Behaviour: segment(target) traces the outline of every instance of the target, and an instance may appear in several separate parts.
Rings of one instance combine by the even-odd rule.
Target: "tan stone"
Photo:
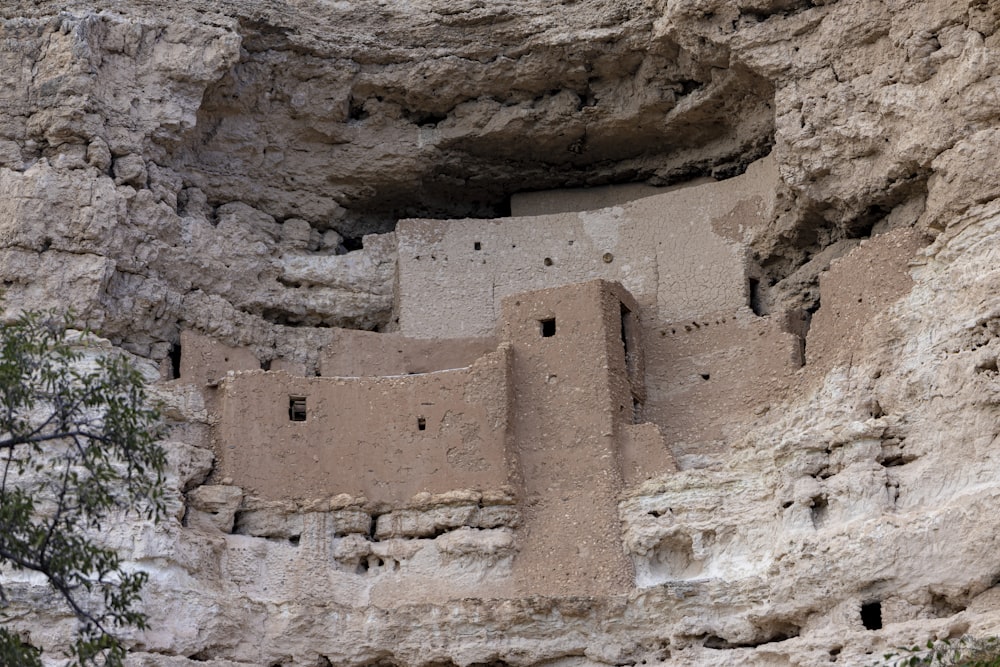
[[[213,485],[203,485],[189,491],[187,495],[189,507],[188,514],[188,526],[204,528],[213,528],[224,533],[232,532],[236,512],[243,498],[243,490],[235,486]]]

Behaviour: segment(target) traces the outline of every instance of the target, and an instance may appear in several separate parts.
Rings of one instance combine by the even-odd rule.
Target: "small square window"
[[[423,417],[418,417],[417,422],[417,427],[419,431],[423,431],[426,430],[426,419]]]
[[[882,629],[882,615],[881,604],[878,600],[867,604],[863,604],[861,608],[861,617],[863,625],[867,630],[878,630]]]
[[[481,242],[477,241],[475,242],[474,243],[474,250],[478,251],[482,250],[482,246]]]
[[[290,421],[302,422],[306,421],[307,412],[306,405],[306,398],[297,396],[289,396],[289,417]]]
[[[554,318],[540,320],[540,331],[542,337],[553,337],[556,333],[556,319]]]

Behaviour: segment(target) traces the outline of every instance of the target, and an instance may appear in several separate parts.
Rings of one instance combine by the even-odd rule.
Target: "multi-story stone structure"
[[[335,330],[313,376],[278,358],[262,364],[249,350],[230,348],[188,331],[183,338],[180,378],[205,384],[217,456],[216,479],[236,488],[235,531],[250,535],[307,540],[303,514],[274,513],[275,503],[322,504],[337,515],[311,538],[334,545],[332,559],[352,574],[389,571],[405,578],[414,550],[397,541],[439,538],[449,532],[472,540],[465,549],[499,549],[505,564],[481,576],[498,596],[537,592],[562,595],[622,593],[637,579],[621,543],[617,504],[622,488],[675,469],[675,455],[695,465],[713,453],[705,446],[761,403],[801,364],[800,340],[750,308],[756,281],[741,235],[770,209],[774,174],[765,162],[733,181],[666,192],[597,211],[552,213],[499,220],[402,221],[395,233],[398,255],[395,333]],[[551,208],[559,202],[527,197],[516,209]],[[436,501],[451,509],[426,513]],[[454,497],[457,491],[462,502],[428,500]]]

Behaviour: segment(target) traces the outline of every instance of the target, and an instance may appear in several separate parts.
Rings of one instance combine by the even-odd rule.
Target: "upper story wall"
[[[748,228],[764,223],[770,214],[778,175],[770,159],[753,164],[744,175],[730,180],[684,188],[596,211],[486,220],[403,220],[397,228],[399,272],[397,306],[401,333],[420,338],[490,335],[500,314],[500,299],[513,294],[600,278],[621,283],[654,319],[666,322],[718,311],[732,311],[747,305],[749,296],[746,253],[742,240]]]
[[[496,489],[510,482],[512,468],[508,460],[507,435],[511,409],[510,352],[504,345],[466,368],[409,376],[339,378],[295,377],[282,372],[238,372],[225,377],[218,388],[218,420],[215,430],[219,474],[252,494],[268,498],[320,498],[342,493],[363,495],[376,502],[402,503],[421,491],[440,493],[458,488]]]
[[[262,366],[254,352],[247,348],[226,345],[208,336],[189,330],[183,330],[180,335],[180,348],[176,349],[179,356],[177,362],[177,376],[184,381],[199,385],[214,385],[230,371],[256,370]]]
[[[485,354],[496,349],[498,341],[493,337],[471,338],[458,338],[442,341],[410,338],[394,333],[380,333],[356,330],[338,329],[332,331],[330,344],[320,353],[320,375],[325,376],[358,377],[363,376],[385,376],[432,372],[466,367]]]
[[[659,195],[682,188],[716,182],[708,177],[666,188],[639,183],[602,186],[587,188],[574,188],[518,193],[512,194],[510,204],[512,217],[545,215],[568,212],[585,211],[624,205],[642,198]]]

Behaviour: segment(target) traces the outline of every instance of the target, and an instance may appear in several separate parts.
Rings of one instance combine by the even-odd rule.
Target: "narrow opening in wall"
[[[820,495],[812,498],[811,513],[812,522],[815,528],[819,528],[823,526],[826,520],[828,511],[828,498],[824,495]]]
[[[543,261],[544,266],[549,267],[547,266],[552,266],[553,262],[553,260],[549,257],[545,257]]]
[[[261,370],[268,371],[270,371],[271,367],[271,360],[264,360],[260,362],[260,366]]]
[[[710,380],[710,373],[701,373],[700,376],[702,380],[706,381]]]
[[[180,343],[173,343],[170,349],[169,355],[171,370],[171,378],[176,379],[180,378],[181,372],[181,347]]]
[[[423,417],[418,417],[417,420],[417,427],[419,431],[423,431],[426,430],[426,419]]]
[[[800,346],[801,364],[805,367],[807,360],[806,354],[807,348],[807,339],[811,324],[812,317],[820,309],[820,299],[817,297],[814,303],[802,312],[802,320],[800,330]]]
[[[763,309],[760,290],[760,280],[753,278],[749,278],[749,306],[754,313],[759,316],[766,314]]]
[[[289,396],[289,417],[290,421],[302,422],[306,421],[307,410],[306,407],[306,398],[299,396]]]
[[[476,251],[480,251],[482,250],[482,246],[481,242],[477,241],[475,242],[474,243],[474,250]]]
[[[881,605],[880,601],[874,601],[862,605],[861,610],[861,619],[864,626],[867,630],[878,630],[882,628],[882,618]]]
[[[551,318],[548,319],[539,320],[540,326],[541,337],[553,337],[556,333],[556,318]]]
[[[628,360],[631,352],[629,342],[629,327],[630,329],[629,317],[630,311],[624,304],[620,304],[620,321],[621,325],[620,334],[625,354],[626,364],[628,364]]]
[[[634,397],[632,399],[632,424],[638,424],[643,422],[642,415],[642,410],[643,406],[641,401]]]

